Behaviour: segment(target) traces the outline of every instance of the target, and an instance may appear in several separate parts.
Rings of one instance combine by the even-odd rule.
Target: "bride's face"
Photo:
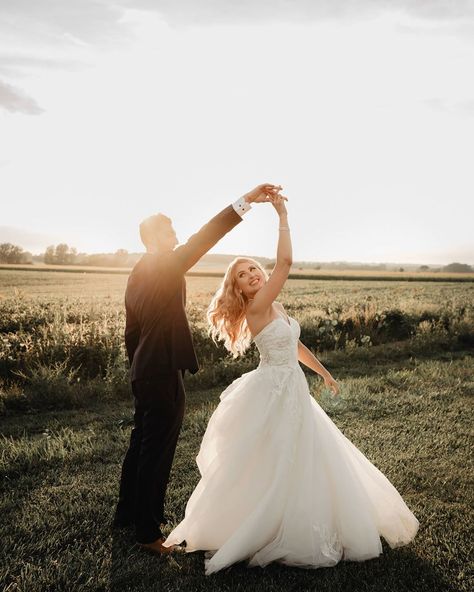
[[[237,264],[234,273],[235,280],[237,288],[240,291],[249,298],[252,298],[265,283],[265,276],[258,266],[257,266],[251,260]]]

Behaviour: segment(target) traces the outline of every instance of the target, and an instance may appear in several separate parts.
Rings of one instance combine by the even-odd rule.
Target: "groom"
[[[140,225],[140,236],[147,252],[135,265],[129,277],[125,295],[126,318],[125,341],[130,364],[130,374],[134,399],[134,425],[122,469],[119,498],[114,520],[114,527],[134,525],[139,546],[155,553],[168,553],[174,549],[162,547],[164,539],[160,526],[167,523],[164,513],[164,499],[176,446],[184,414],[185,400],[183,377],[186,368],[193,374],[199,369],[185,312],[186,288],[184,274],[231,229],[242,221],[242,215],[251,208],[251,203],[268,202],[280,187],[263,183],[217,214],[184,244],[177,247],[178,242],[171,220],[161,213],[145,219]]]

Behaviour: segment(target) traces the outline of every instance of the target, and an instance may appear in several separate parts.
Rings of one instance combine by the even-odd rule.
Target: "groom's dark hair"
[[[171,219],[163,214],[162,213],[158,213],[147,218],[142,221],[139,226],[140,237],[144,245],[148,247],[155,243],[157,235],[159,235],[161,230],[168,227],[171,223]]]

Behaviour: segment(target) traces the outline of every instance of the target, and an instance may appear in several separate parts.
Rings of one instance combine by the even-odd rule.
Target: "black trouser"
[[[166,522],[164,511],[164,500],[179,433],[184,415],[185,401],[185,393],[181,369],[168,374],[163,374],[154,378],[134,381],[132,385],[135,406],[134,427],[131,433],[129,448],[124,459],[121,478],[119,500],[116,513],[116,520],[123,523],[135,523],[137,541],[141,543],[150,543],[163,536],[159,525]]]

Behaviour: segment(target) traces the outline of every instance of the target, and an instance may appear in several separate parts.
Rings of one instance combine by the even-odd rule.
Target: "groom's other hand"
[[[282,185],[276,185],[265,183],[258,186],[249,192],[244,195],[243,197],[247,203],[254,203],[271,202],[273,197],[282,189]]]

